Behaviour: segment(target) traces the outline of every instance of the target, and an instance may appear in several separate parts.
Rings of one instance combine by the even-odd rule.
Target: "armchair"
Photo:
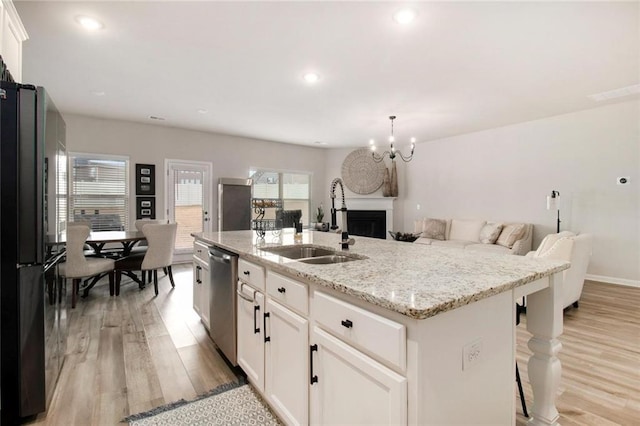
[[[592,251],[592,236],[589,234],[581,234],[577,235],[571,232],[565,231],[557,234],[550,234],[545,237],[536,251],[527,254],[528,257],[545,258],[570,261],[572,266],[563,272],[563,308],[572,305],[577,308],[582,291],[589,261]]]

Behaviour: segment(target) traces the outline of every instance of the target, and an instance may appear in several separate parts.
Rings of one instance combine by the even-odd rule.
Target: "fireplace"
[[[347,210],[347,225],[349,234],[352,235],[386,239],[387,231],[386,227],[387,219],[385,210]]]
[[[375,237],[383,239],[391,239],[387,232],[394,229],[394,202],[395,198],[389,197],[355,197],[346,199],[346,203],[348,208],[348,228],[349,234],[358,235],[364,235],[369,233],[370,224],[362,233],[355,233],[354,230],[357,232],[363,231],[358,229],[360,225],[353,224],[354,228],[352,228],[350,213],[352,212],[362,213],[376,212],[377,220],[383,220],[382,224],[378,224],[378,228],[375,233]],[[370,221],[371,219],[366,219]]]

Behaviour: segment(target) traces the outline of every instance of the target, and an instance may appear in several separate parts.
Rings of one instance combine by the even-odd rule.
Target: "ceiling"
[[[587,96],[640,83],[640,2],[278,2],[92,1],[78,2],[13,0],[29,36],[23,52],[23,81],[45,86],[63,112],[235,135],[310,146],[348,147],[365,146],[372,137],[382,141],[389,135],[389,115],[396,115],[395,134],[398,142],[414,136],[421,142],[634,99],[637,95],[597,102]],[[393,13],[407,4],[418,12],[417,19],[403,27],[392,19]],[[76,22],[77,15],[88,15],[104,22],[104,28],[89,33]],[[322,78],[312,86],[301,78],[309,69],[318,72]],[[165,121],[151,120],[150,116],[162,117]]]

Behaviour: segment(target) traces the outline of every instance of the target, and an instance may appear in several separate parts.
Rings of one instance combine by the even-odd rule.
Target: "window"
[[[311,175],[307,173],[298,173],[256,170],[251,170],[251,176],[253,179],[253,198],[274,198],[283,200],[283,210],[302,210],[302,215],[301,222],[304,224],[309,224],[310,187]],[[275,218],[275,212],[266,211],[265,219]]]
[[[120,230],[128,229],[129,203],[129,157],[110,156],[94,154],[87,154],[69,153],[69,192],[69,221],[90,220],[93,231]]]

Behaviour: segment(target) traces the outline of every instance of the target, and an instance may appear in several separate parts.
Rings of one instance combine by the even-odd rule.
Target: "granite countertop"
[[[416,244],[354,236],[356,243],[346,252],[368,258],[344,263],[317,265],[303,263],[261,250],[267,248],[294,244],[292,230],[283,230],[278,236],[268,233],[264,240],[258,239],[253,231],[230,231],[191,234],[198,240],[237,253],[244,259],[321,286],[328,287],[415,319],[424,319],[528,283],[568,268],[569,262],[538,259],[512,255],[484,253],[478,251]],[[340,250],[340,234],[304,230],[302,243]]]

